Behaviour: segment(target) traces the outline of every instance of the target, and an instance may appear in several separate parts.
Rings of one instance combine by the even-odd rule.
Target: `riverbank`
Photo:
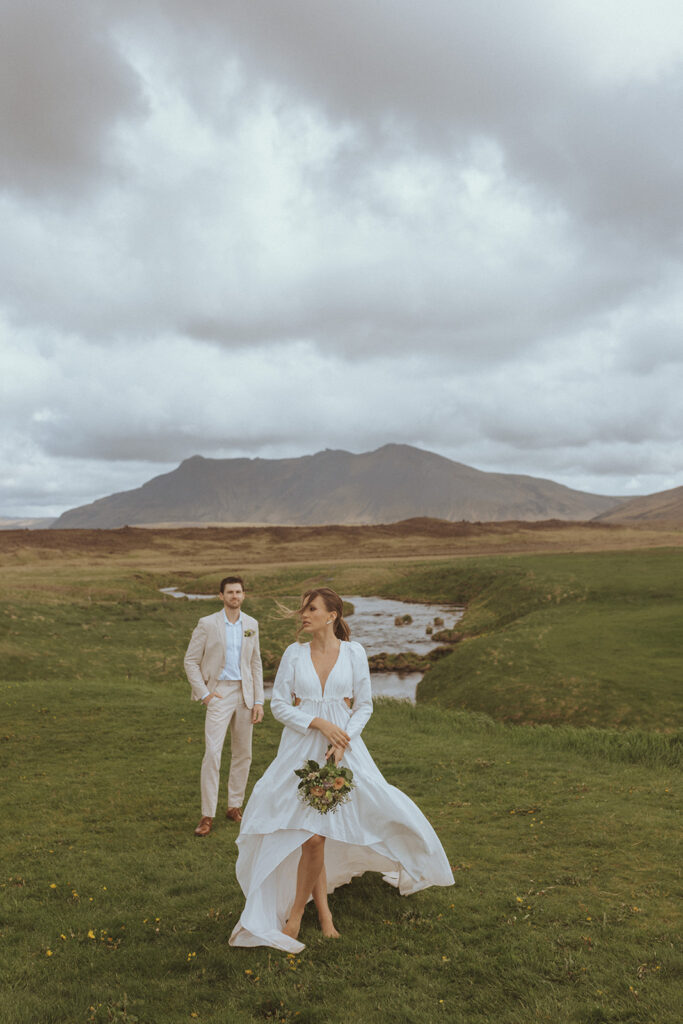
[[[418,688],[418,701],[483,712],[499,720],[528,724],[563,724],[672,732],[680,729],[683,720],[681,623],[683,619],[683,551],[654,549],[649,551],[570,554],[477,560],[467,566],[455,565],[445,573],[443,589],[437,589],[433,571],[413,580],[415,594],[471,591],[472,597],[460,626],[465,638],[451,654],[434,664]]]

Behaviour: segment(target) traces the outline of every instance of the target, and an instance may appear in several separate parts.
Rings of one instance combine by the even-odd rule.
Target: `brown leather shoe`
[[[237,823],[241,823],[242,817],[241,808],[231,808],[229,807],[226,812],[226,818],[233,821]]]
[[[206,836],[210,833],[212,827],[213,817],[203,816],[200,821],[194,832],[194,834],[201,837]]]

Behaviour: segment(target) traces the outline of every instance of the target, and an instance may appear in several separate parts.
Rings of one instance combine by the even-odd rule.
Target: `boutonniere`
[[[254,635],[254,630],[250,629],[246,629],[245,631],[244,629],[243,636],[245,637],[249,637],[253,635]]]

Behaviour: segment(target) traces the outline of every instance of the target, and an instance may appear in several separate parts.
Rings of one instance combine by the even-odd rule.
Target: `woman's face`
[[[334,621],[334,613],[328,610],[320,596],[315,596],[304,608],[302,612],[302,623],[305,630],[309,632],[316,632],[320,630],[325,629],[329,622],[331,625]]]

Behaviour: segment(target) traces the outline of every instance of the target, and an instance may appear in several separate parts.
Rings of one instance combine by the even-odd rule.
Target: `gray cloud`
[[[9,3],[0,54],[10,86],[0,107],[6,145],[1,163],[0,356],[3,384],[0,422],[8,441],[0,455],[9,482],[0,493],[0,512],[42,505],[56,510],[132,485],[192,454],[288,456],[335,446],[360,451],[394,440],[418,444],[486,469],[534,473],[607,494],[672,487],[680,460],[681,149],[675,137],[683,76],[679,5],[635,0],[611,23],[603,5],[516,1],[462,6],[439,0],[418,7],[404,0],[331,4],[299,0],[265,9],[246,0],[168,0],[152,5],[75,1],[58,6]]]
[[[53,201],[63,190],[70,194],[81,191],[91,178],[101,176],[111,155],[111,133],[121,119],[140,114],[143,106],[139,86],[130,66],[122,59],[102,17],[102,6],[99,2],[83,3],[38,4],[21,0],[9,0],[3,4],[0,60],[3,70],[3,88],[0,92],[0,123],[3,141],[0,158],[0,181],[4,187]]]
[[[543,188],[552,202],[571,207],[587,228],[625,230],[637,241],[650,234],[679,243],[683,213],[677,200],[683,160],[677,129],[681,100],[682,51],[679,46],[677,62],[648,79],[605,79],[598,75],[571,33],[571,27],[552,7],[530,2],[455,5],[448,0],[431,0],[428,12],[407,0],[333,5],[322,10],[317,0],[306,0],[270,8],[267,16],[248,0],[227,5],[201,0],[193,8],[193,28],[199,37],[220,32],[248,78],[291,93],[307,104],[322,109],[330,120],[364,127],[363,146],[356,134],[351,156],[356,169],[364,147],[368,159],[412,146],[433,150],[452,161],[476,139],[493,138],[502,148],[510,172],[519,175],[535,190]],[[683,15],[670,6],[671,32],[683,29]],[[180,19],[188,12],[183,1],[169,5]]]

